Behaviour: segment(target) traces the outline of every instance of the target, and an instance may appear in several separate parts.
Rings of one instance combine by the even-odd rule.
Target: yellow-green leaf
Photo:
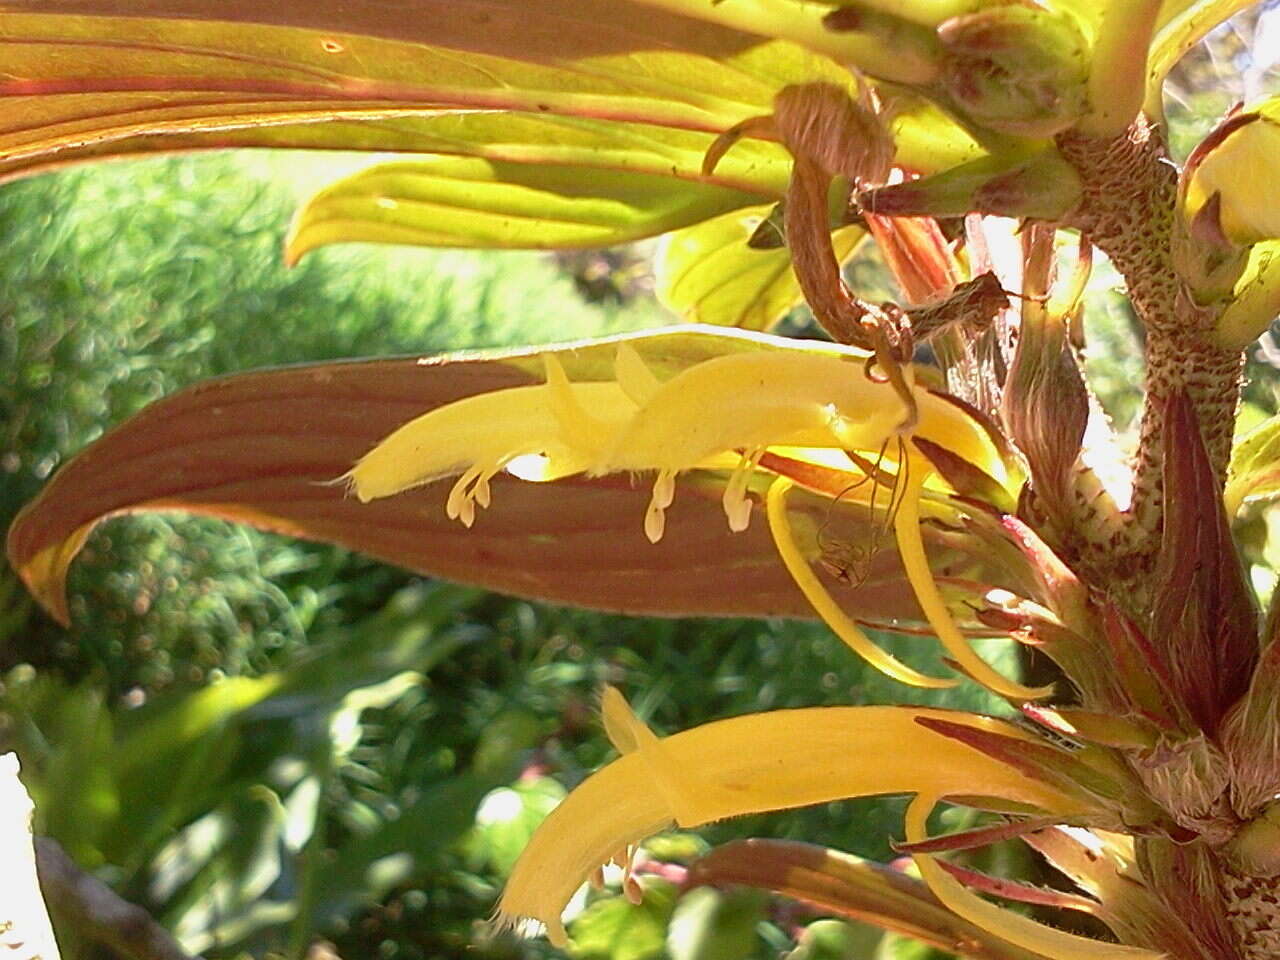
[[[1233,449],[1224,496],[1227,515],[1233,517],[1245,501],[1273,497],[1280,493],[1280,417],[1273,417],[1239,439]]]
[[[667,237],[656,261],[657,295],[668,307],[688,321],[767,330],[803,299],[791,264],[789,251],[785,247],[765,250],[750,248],[746,242],[769,213],[769,206],[753,206],[733,211],[674,233]],[[859,227],[844,227],[833,235],[837,255],[842,259],[850,255],[866,234]]]
[[[723,187],[651,174],[554,164],[519,164],[478,158],[441,156],[374,166],[319,191],[300,212],[287,243],[286,258],[291,263],[316,247],[335,242],[360,241],[458,247],[557,249],[600,247],[632,241],[683,227],[756,201],[755,195]]]
[[[835,62],[790,43],[770,40],[621,0],[421,0],[412,7],[335,0],[217,0],[155,0],[125,4],[114,0],[17,0],[0,11],[0,176],[90,157],[163,148],[169,137],[181,148],[235,145],[357,145],[380,150],[392,145],[376,133],[381,124],[459,107],[601,117],[719,133],[747,117],[767,112],[777,90],[789,83],[848,78]]]

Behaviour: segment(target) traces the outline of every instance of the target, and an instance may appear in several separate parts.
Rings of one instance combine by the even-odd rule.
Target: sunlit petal
[[[577,437],[572,445],[563,441],[551,389],[544,384],[478,394],[437,408],[402,425],[362,458],[345,477],[361,501],[380,498],[435,480],[460,474],[475,464],[500,468],[518,455],[541,454],[547,458],[546,479],[584,471],[590,464],[592,449]],[[594,382],[571,385],[572,395],[580,407],[593,411],[597,421],[622,423],[635,411],[635,406],[615,382]]]
[[[513,872],[499,907],[499,921],[513,924],[528,916],[544,923],[553,942],[565,943],[560,913],[577,888],[617,851],[675,823],[684,828],[733,816],[808,805],[850,797],[909,792],[971,797],[976,793],[1069,817],[1083,813],[1076,803],[1055,790],[957,742],[924,729],[913,718],[932,715],[1025,738],[1017,728],[1001,721],[956,712],[898,707],[841,707],[786,710],[716,721],[666,738],[657,738],[632,717],[621,696],[605,696],[606,728],[625,754],[583,782],[538,829]]]

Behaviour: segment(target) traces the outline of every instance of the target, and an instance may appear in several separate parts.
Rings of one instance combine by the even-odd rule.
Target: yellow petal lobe
[[[614,446],[593,472],[690,469],[716,453],[774,445],[877,449],[902,418],[903,406],[890,389],[866,379],[859,365],[834,357],[791,351],[760,351],[720,356],[689,367],[661,385],[616,438]]]
[[[713,722],[660,739],[620,708],[622,698],[606,692],[607,725],[617,744],[629,751],[584,781],[538,828],[512,873],[498,909],[499,921],[515,925],[524,916],[543,922],[553,943],[565,942],[559,914],[578,888],[619,850],[677,822],[686,827],[724,818],[861,796],[913,792],[970,797],[976,792],[1071,817],[1082,812],[1073,800],[960,743],[919,726],[914,718],[929,715],[1026,739],[1012,724],[958,712],[897,707],[843,707],[784,710]],[[673,790],[680,795],[674,806],[669,795]]]
[[[1104,942],[1058,930],[988,902],[970,891],[938,865],[932,855],[916,854],[914,860],[929,888],[947,908],[969,922],[1015,945],[1054,960],[1159,960],[1164,954],[1145,949]],[[937,794],[921,793],[914,798],[907,810],[905,831],[907,842],[914,843],[927,839],[927,818],[940,798]]]
[[[620,343],[615,356],[615,376],[623,392],[638,406],[643,406],[660,390],[661,382],[652,372],[631,344]]]

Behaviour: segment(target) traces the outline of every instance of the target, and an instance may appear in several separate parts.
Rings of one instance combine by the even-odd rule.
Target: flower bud
[[[1263,808],[1261,812],[1238,831],[1226,849],[1228,860],[1239,870],[1249,876],[1258,877],[1280,877],[1280,803],[1272,802]]]
[[[1191,154],[1182,175],[1180,205],[1183,220],[1193,229],[1217,196],[1216,224],[1200,224],[1198,231],[1191,230],[1196,239],[1201,239],[1208,230],[1217,230],[1223,242],[1242,248],[1262,240],[1280,238],[1280,202],[1275,185],[1280,173],[1280,98],[1273,98],[1255,109],[1237,111],[1229,115]]]
[[[995,131],[1043,138],[1067,128],[1088,111],[1089,45],[1072,16],[1022,5],[1005,5],[954,17],[938,26],[938,36],[947,55],[940,80],[944,89],[972,118]]]
[[[1280,309],[1280,272],[1275,256],[1280,239],[1280,201],[1274,185],[1280,173],[1280,98],[1274,98],[1253,109],[1232,111],[1191,153],[1179,181],[1178,217],[1173,236],[1173,263],[1197,304],[1219,306],[1218,339],[1226,345],[1244,346],[1264,330]]]
[[[1075,207],[1081,198],[1081,184],[1078,174],[1054,149],[1030,154],[987,156],[934,175],[866,190],[859,195],[859,202],[865,210],[890,216],[960,217],[973,212],[1009,217],[1056,220]]]

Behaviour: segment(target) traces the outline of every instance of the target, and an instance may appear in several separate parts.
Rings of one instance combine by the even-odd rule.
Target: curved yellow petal
[[[478,394],[435,409],[400,426],[359,461],[345,477],[360,500],[366,501],[390,495],[434,480],[459,474],[474,466],[501,468],[506,461],[520,455],[543,454],[551,461],[544,478],[551,479],[584,470],[599,457],[598,448],[591,446],[592,433],[564,438],[560,419],[575,408],[589,410],[595,423],[617,427],[634,413],[636,406],[614,381],[556,385],[540,384]]]
[[[633,470],[686,470],[718,452],[780,444],[818,447],[877,448],[902,419],[905,409],[890,387],[868,380],[859,364],[802,351],[775,350],[724,355],[692,366],[665,382],[638,411],[596,470],[600,473]]]
[[[815,610],[839,637],[856,653],[881,672],[900,682],[916,687],[941,689],[955,686],[958,681],[948,678],[938,678],[919,673],[876,645],[837,604],[813,571],[807,558],[803,555],[795,541],[786,512],[786,497],[793,485],[792,480],[779,476],[771,485],[766,497],[767,517],[778,553],[791,576]]]
[[[964,919],[1017,946],[1055,960],[1158,960],[1164,955],[1147,949],[1104,942],[1058,930],[988,902],[970,891],[937,864],[933,856],[916,853],[914,860],[929,888],[946,907]],[[941,796],[936,793],[919,793],[907,809],[905,831],[908,842],[915,843],[927,839],[927,818]]]
[[[1082,812],[1072,799],[959,742],[924,729],[914,721],[917,716],[939,717],[1027,739],[1015,726],[1001,721],[952,711],[898,707],[836,707],[787,710],[736,717],[649,741],[607,694],[608,728],[630,751],[588,778],[542,823],[514,869],[499,906],[499,921],[516,925],[524,916],[543,922],[553,943],[565,942],[559,914],[579,886],[615,852],[675,823],[685,828],[728,817],[870,795],[917,792],[941,796],[972,796],[977,792],[1071,817]]]
[[[906,486],[894,519],[895,532],[903,565],[921,608],[944,647],[953,659],[979,683],[1000,695],[1019,700],[1035,700],[1051,695],[1053,687],[1029,687],[1005,677],[993,668],[973,650],[949,613],[929,567],[920,530],[920,494],[926,469],[917,458],[910,458],[911,475],[902,479]]]

